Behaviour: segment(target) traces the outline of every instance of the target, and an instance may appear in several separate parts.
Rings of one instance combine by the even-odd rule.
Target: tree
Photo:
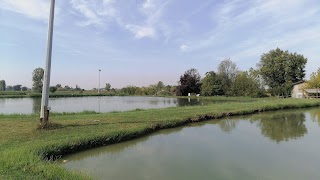
[[[192,68],[192,69],[187,70],[184,74],[180,76],[180,81],[178,82],[179,84],[177,88],[176,95],[181,96],[187,96],[189,92],[190,93],[196,93],[196,94],[200,93],[201,87],[201,82],[200,80],[201,78],[197,70],[197,69]]]
[[[5,80],[0,80],[0,91],[5,91],[6,89],[6,84]]]
[[[22,87],[21,88],[22,91],[27,91],[29,89],[25,86],[24,86]]]
[[[230,92],[232,83],[234,82],[236,75],[238,71],[236,64],[233,62],[232,62],[230,58],[226,58],[228,59],[225,59],[219,64],[218,69],[218,78],[219,78],[221,82],[221,86],[223,93],[223,94],[228,95]]]
[[[49,89],[50,92],[52,93],[56,92],[57,88],[56,86],[50,86]]]
[[[222,91],[220,82],[217,75],[214,71],[209,71],[211,72],[207,72],[205,77],[203,78],[201,88],[201,95],[206,96],[222,95],[223,93]]]
[[[165,87],[164,83],[161,81],[159,81],[156,86],[156,91],[160,91],[164,89]]]
[[[13,86],[9,85],[10,86],[6,86],[6,91],[12,91],[13,90]]]
[[[110,91],[111,89],[111,84],[110,83],[106,83],[105,89],[106,91]]]
[[[42,92],[43,81],[44,71],[42,68],[37,68],[33,71],[32,82],[33,80],[33,85],[32,87],[33,91],[38,92]]]
[[[301,55],[296,53],[289,53],[288,51],[284,51],[278,48],[277,49],[271,50],[267,53],[263,54],[258,65],[259,66],[259,70],[265,82],[269,87],[272,95],[290,94],[292,88],[292,84],[302,80],[305,76],[305,66],[307,62],[307,58],[305,58]]]
[[[14,85],[13,88],[14,91],[21,91],[21,86],[23,85]]]
[[[309,89],[314,88],[320,88],[320,68],[316,71],[318,72],[314,72],[310,75],[310,79],[307,83],[305,88],[311,88]]]
[[[237,74],[231,88],[231,94],[234,96],[247,96],[256,97],[260,97],[261,95],[262,90],[260,88],[258,83],[254,78],[250,77],[249,73],[245,71]]]

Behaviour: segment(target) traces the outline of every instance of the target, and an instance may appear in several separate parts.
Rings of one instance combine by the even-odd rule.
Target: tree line
[[[180,78],[176,93],[178,95],[186,96],[190,93],[200,94],[206,96],[224,95],[227,96],[241,96],[262,97],[268,94],[275,96],[290,96],[294,83],[304,80],[305,74],[305,66],[308,60],[304,56],[296,53],[292,53],[276,48],[262,55],[256,69],[252,68],[246,71],[242,71],[238,70],[237,65],[228,58],[222,61],[218,66],[217,71],[210,71],[206,73],[204,78],[202,79],[196,69],[187,70]],[[319,70],[318,74],[313,73],[311,76],[310,83],[317,84],[312,81],[320,82],[320,77],[317,81]]]
[[[266,53],[262,54],[259,62],[255,68],[251,68],[246,71],[240,71],[235,63],[229,58],[222,60],[216,71],[213,70],[206,73],[203,79],[196,68],[192,68],[186,71],[181,75],[177,85],[165,85],[162,81],[145,87],[139,87],[130,85],[120,89],[112,88],[110,83],[106,83],[104,88],[99,89],[114,95],[169,95],[186,96],[190,93],[197,94],[204,96],[239,96],[262,97],[269,95],[276,96],[290,96],[293,84],[305,79],[305,66],[308,60],[303,55],[286,51],[276,48]],[[32,90],[35,92],[41,92],[44,72],[43,68],[35,68],[32,74]],[[317,72],[312,73],[308,82],[306,88],[320,88],[320,67]],[[75,88],[58,84],[54,86],[50,86],[50,92],[61,91],[86,91],[77,85]],[[30,89],[22,85],[6,86],[5,80],[0,80],[0,91],[10,90],[19,91],[25,91]],[[92,90],[96,91],[98,89],[94,88]]]

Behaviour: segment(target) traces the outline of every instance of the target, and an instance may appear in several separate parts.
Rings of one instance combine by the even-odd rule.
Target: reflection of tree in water
[[[219,125],[222,131],[223,130],[225,132],[229,133],[236,127],[237,123],[237,121],[236,120],[224,119],[226,120],[222,120],[218,122]]]
[[[320,109],[316,109],[309,111],[310,116],[313,122],[318,122],[318,123],[320,127]]]
[[[296,139],[302,137],[307,133],[307,129],[304,123],[305,121],[305,114],[301,113],[295,113],[279,112],[276,114],[268,114],[260,116],[260,120],[258,124],[258,125],[261,129],[262,134],[277,142],[278,143],[282,141],[287,141],[290,139]]]
[[[33,103],[32,108],[32,113],[39,113],[40,112],[41,104],[41,98],[32,98]]]

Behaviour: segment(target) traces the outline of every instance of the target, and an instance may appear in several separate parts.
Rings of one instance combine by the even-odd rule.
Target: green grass
[[[50,114],[50,128],[46,130],[37,129],[38,123],[38,115],[20,115],[16,114],[8,115],[0,115],[0,179],[89,179],[91,178],[78,172],[66,170],[52,161],[61,155],[87,149],[91,147],[100,146],[127,140],[161,129],[179,126],[188,123],[234,115],[239,115],[255,113],[274,110],[294,108],[302,108],[320,106],[320,100],[286,99],[273,99],[269,98],[261,99],[254,99],[244,98],[235,103],[236,98],[229,98],[234,102],[229,102],[202,106],[182,107],[174,107],[162,109],[138,110],[125,112],[99,113],[92,112],[74,113],[54,113]],[[219,99],[224,99],[220,97],[213,97]]]

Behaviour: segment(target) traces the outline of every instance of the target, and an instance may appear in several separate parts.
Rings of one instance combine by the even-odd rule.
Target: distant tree
[[[55,86],[50,86],[49,89],[50,92],[53,93],[57,91],[57,87]]]
[[[289,53],[288,51],[284,51],[278,48],[277,49],[271,50],[269,52],[262,55],[259,64],[258,63],[259,70],[265,82],[269,87],[270,91],[272,95],[281,95],[290,94],[292,88],[292,84],[302,80],[305,76],[305,66],[307,62],[307,58],[305,58],[301,55],[296,53]]]
[[[22,91],[27,91],[29,89],[25,86],[24,86],[22,87],[21,88]]]
[[[230,92],[232,83],[234,82],[236,75],[238,71],[236,64],[233,62],[232,62],[230,58],[226,58],[228,59],[225,59],[219,64],[218,69],[218,78],[221,82],[221,89],[222,87],[223,94],[228,95]]]
[[[13,91],[13,86],[9,85],[10,86],[6,86],[6,91]]]
[[[123,88],[122,87],[121,92],[129,95],[135,95],[137,93],[138,89],[138,87],[134,86],[128,86]]]
[[[248,72],[245,71],[245,72],[238,73],[235,78],[235,80],[233,84],[232,85],[231,92],[233,96],[245,96],[256,97],[260,97],[261,95],[262,90],[260,89],[259,84],[254,78],[250,77]]]
[[[176,91],[176,95],[181,96],[187,96],[189,92],[190,93],[196,93],[196,94],[200,93],[201,87],[201,78],[197,70],[197,69],[192,68],[192,69],[187,70],[184,74],[180,76],[180,81],[178,82],[179,84]]]
[[[61,84],[58,84],[54,87],[61,88],[62,87]]]
[[[21,91],[21,86],[23,85],[14,85],[13,88],[14,91]]]
[[[110,83],[106,83],[105,88],[106,91],[110,91],[111,89],[111,84]]]
[[[201,95],[206,96],[222,95],[223,91],[222,93],[221,85],[216,73],[213,71],[209,71],[211,72],[207,72],[205,77],[203,78],[201,88]]]
[[[43,81],[44,71],[42,68],[38,68],[34,69],[32,78],[33,84],[32,89],[34,90],[32,91],[38,92],[42,92]]]
[[[73,89],[67,85],[64,87],[64,90],[69,91]]]
[[[165,87],[164,83],[161,81],[159,81],[156,86],[156,91],[160,91],[164,89]]]
[[[0,91],[5,91],[6,89],[6,84],[5,80],[0,80]]]
[[[310,75],[310,79],[307,83],[305,88],[320,88],[320,68],[316,71],[318,72],[314,72]]]
[[[76,88],[73,90],[77,91],[80,91],[81,90],[80,86],[76,85]]]

